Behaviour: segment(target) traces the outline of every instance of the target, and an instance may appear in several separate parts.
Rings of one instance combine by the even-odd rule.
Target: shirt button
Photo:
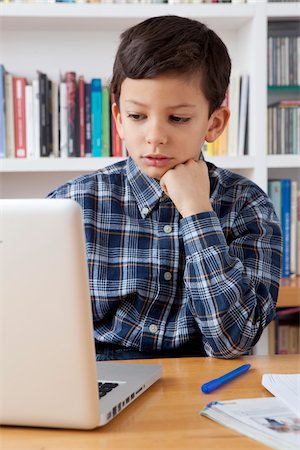
[[[164,274],[164,278],[166,281],[170,281],[172,278],[172,274],[169,272],[165,272]]]
[[[149,211],[150,210],[146,207],[143,207],[142,210],[143,215],[147,215]]]
[[[165,225],[163,229],[165,233],[169,234],[169,232],[170,234],[172,230],[172,226],[168,225]]]
[[[158,330],[158,328],[155,324],[151,324],[149,327],[150,332],[154,334],[156,334]]]

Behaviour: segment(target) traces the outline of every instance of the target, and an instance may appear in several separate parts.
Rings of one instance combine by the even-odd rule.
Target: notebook
[[[39,200],[0,200],[0,327],[2,335],[0,341],[0,424],[7,425],[91,429],[107,423],[162,376],[162,368],[159,364],[108,362],[96,362],[84,232],[81,209],[73,200],[43,199]],[[99,386],[101,382],[105,384],[104,393],[99,396]]]

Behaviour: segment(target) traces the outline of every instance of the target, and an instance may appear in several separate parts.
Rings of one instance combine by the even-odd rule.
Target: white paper
[[[300,421],[294,413],[282,402],[278,399],[273,397],[266,397],[264,398],[255,398],[213,402],[206,406],[201,412],[201,414],[219,423],[257,440],[274,449],[287,450],[299,450],[300,446]]]
[[[262,385],[277,398],[279,398],[283,402],[300,418],[300,374],[264,374],[262,378]]]

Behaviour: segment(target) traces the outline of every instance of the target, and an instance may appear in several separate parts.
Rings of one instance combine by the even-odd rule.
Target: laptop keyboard
[[[110,392],[120,384],[117,383],[112,383],[108,382],[102,383],[104,382],[98,382],[99,396],[101,398],[105,396],[106,394]]]

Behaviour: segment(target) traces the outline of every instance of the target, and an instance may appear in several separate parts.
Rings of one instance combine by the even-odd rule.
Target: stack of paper
[[[267,397],[263,398],[258,398],[234,400],[209,403],[201,412],[201,414],[219,423],[259,441],[272,448],[286,450],[300,450],[300,420],[282,401],[274,397]]]
[[[300,374],[264,374],[262,378],[262,385],[270,392],[276,397],[286,404],[286,406],[292,410],[300,418]]]

